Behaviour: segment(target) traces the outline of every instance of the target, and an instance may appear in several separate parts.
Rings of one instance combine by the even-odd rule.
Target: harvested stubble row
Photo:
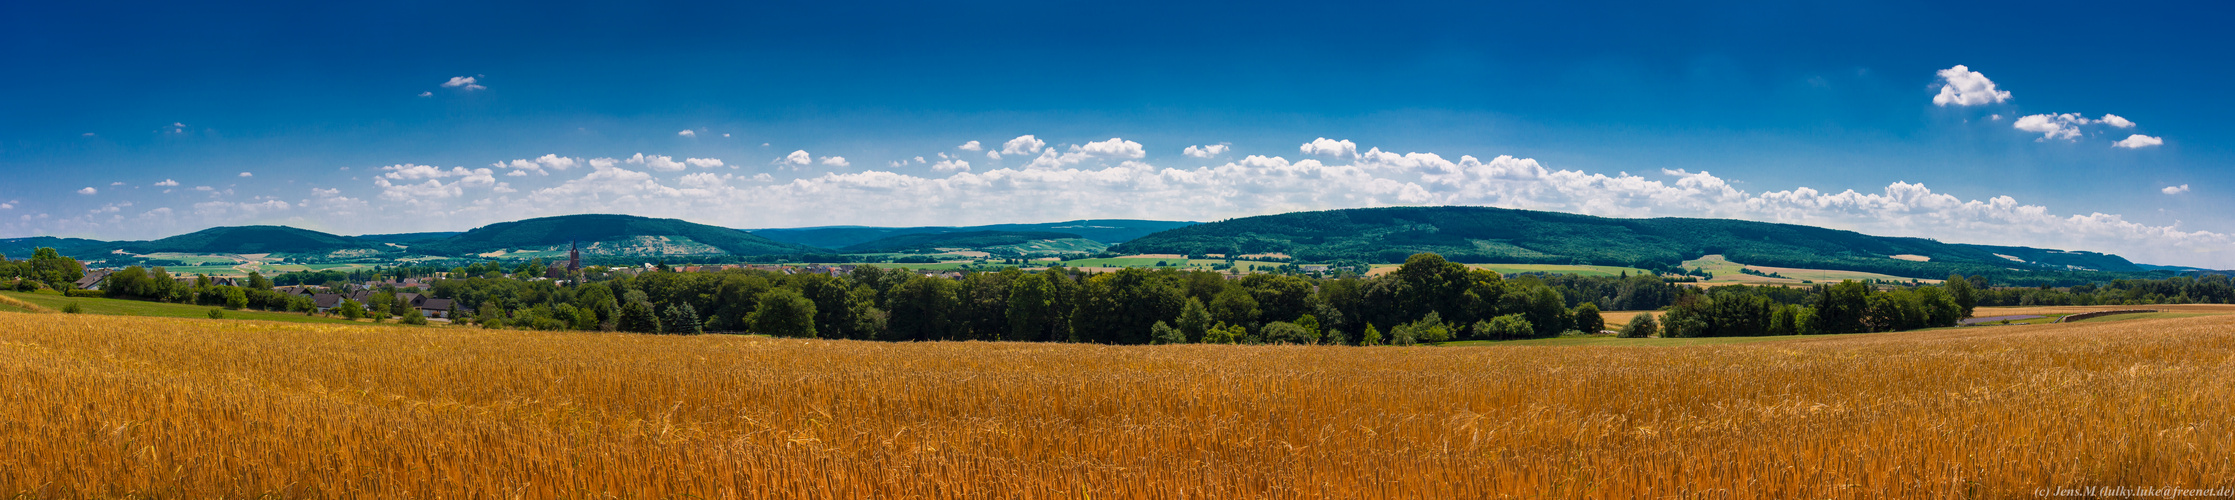
[[[1641,498],[1896,498],[2029,495],[2036,487],[2068,485],[2230,486],[2235,471],[2235,316],[1889,334],[1718,346],[1406,348],[1068,345],[1003,343],[892,343],[408,328],[0,313],[0,475],[0,494],[61,497],[552,498],[586,496],[744,498],[1291,498]]]

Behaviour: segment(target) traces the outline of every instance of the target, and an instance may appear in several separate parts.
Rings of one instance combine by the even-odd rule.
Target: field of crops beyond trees
[[[1541,497],[1886,498],[2022,496],[2044,486],[2131,485],[2225,487],[2235,478],[2235,315],[2214,315],[2097,323],[1948,329],[1680,347],[1358,347],[861,341],[370,326],[0,312],[0,434],[0,494],[35,497],[518,497],[882,498],[897,497],[1234,498]],[[2163,306],[2184,312],[2235,312],[2227,306]]]

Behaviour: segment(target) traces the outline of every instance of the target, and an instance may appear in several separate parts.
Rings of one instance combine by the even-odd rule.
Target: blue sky
[[[351,234],[462,229],[530,216],[613,211],[736,226],[977,224],[1113,217],[1203,220],[1311,209],[1430,204],[1491,205],[1616,216],[1709,216],[1800,223],[1951,241],[2110,251],[2149,263],[2235,268],[2235,224],[2226,92],[2232,38],[2216,33],[2224,6],[2180,3],[1941,5],[1777,2],[1674,6],[1648,4],[1198,3],[821,3],[747,5],[428,2],[369,5],[10,4],[0,23],[0,235],[150,239],[216,225],[278,223]]]

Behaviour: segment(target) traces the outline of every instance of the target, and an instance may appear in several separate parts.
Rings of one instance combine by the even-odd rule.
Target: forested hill
[[[356,236],[357,238],[379,242],[407,245],[443,239],[463,234],[459,232],[420,232],[415,233],[369,234]]]
[[[1022,244],[1034,241],[1045,240],[1075,239],[1082,237],[1077,234],[1048,232],[975,231],[968,232],[904,234],[848,246],[840,250],[848,252],[887,252],[932,250],[938,248],[974,248]]]
[[[285,226],[260,225],[216,227],[190,233],[149,241],[106,241],[71,238],[40,237],[0,240],[0,253],[11,257],[30,254],[35,248],[44,247],[56,248],[63,255],[99,259],[119,250],[135,254],[164,253],[168,252],[198,254],[330,254],[336,252],[356,252],[375,254],[396,249],[381,242]]]
[[[461,256],[504,250],[545,248],[578,242],[587,247],[594,243],[612,243],[598,248],[618,248],[608,252],[685,254],[699,252],[693,248],[703,246],[707,252],[749,256],[828,252],[824,249],[780,242],[739,230],[693,223],[675,219],[661,219],[623,215],[591,214],[537,218],[488,225],[447,238],[409,245],[412,252],[440,255]]]
[[[116,247],[130,253],[141,254],[168,252],[205,254],[250,254],[273,253],[298,254],[322,254],[344,251],[359,251],[378,252],[394,248],[378,242],[285,226],[259,225],[217,227],[152,241],[116,243]]]
[[[1396,263],[1417,252],[1435,252],[1457,262],[1628,265],[1658,268],[1710,254],[1723,254],[1732,261],[1764,266],[1868,271],[1916,278],[1940,278],[1952,273],[1995,274],[2015,269],[2028,272],[2089,270],[2117,273],[2139,273],[2147,270],[2116,255],[2016,247],[1952,244],[1921,238],[1883,237],[1818,227],[1722,219],[1671,218],[1629,219],[1484,207],[1396,207],[1291,213],[1243,218],[1178,228],[1145,236],[1111,248],[1118,253],[1252,254],[1281,252],[1305,261],[1358,260]]]
[[[19,260],[29,257],[39,248],[53,248],[63,255],[78,256],[90,254],[97,255],[104,252],[111,244],[105,241],[79,238],[63,238],[47,236],[0,239],[0,256]]]
[[[886,238],[914,234],[932,234],[992,231],[1011,232],[1053,232],[1073,234],[1077,237],[1108,244],[1116,244],[1160,231],[1197,224],[1193,222],[1115,219],[1094,219],[1047,223],[1030,223],[956,227],[944,226],[904,227],[832,226],[822,227],[755,229],[752,233],[783,242],[828,248],[843,248]]]

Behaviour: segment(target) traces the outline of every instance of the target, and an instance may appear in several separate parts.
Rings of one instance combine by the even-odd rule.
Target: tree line
[[[1091,274],[1063,267],[1030,272],[1015,268],[965,274],[959,279],[922,275],[906,270],[861,266],[842,276],[740,269],[714,272],[610,273],[602,280],[572,285],[480,275],[434,282],[432,296],[455,299],[473,314],[467,319],[487,326],[678,333],[729,331],[789,336],[875,340],[987,340],[1088,342],[1122,344],[1189,342],[1395,343],[1556,335],[1569,330],[1596,332],[1603,327],[1597,303],[1649,310],[1670,304],[1682,292],[1656,277],[1524,277],[1512,279],[1422,253],[1384,276],[1321,278],[1300,275],[1252,274],[1233,279],[1219,273],[1137,269]]]
[[[486,327],[662,333],[747,332],[782,336],[880,340],[1003,340],[1137,344],[1182,342],[1384,344],[1535,337],[1599,332],[1606,327],[1599,310],[1667,310],[1663,317],[1630,322],[1620,335],[1682,337],[1849,333],[1951,326],[1978,306],[2235,301],[2227,276],[2122,281],[2063,289],[1991,288],[1984,277],[1953,276],[1942,285],[1881,288],[1851,281],[1804,288],[1732,285],[1706,289],[1678,286],[1661,276],[1501,275],[1421,253],[1385,274],[1325,278],[1294,274],[1227,275],[1166,269],[1088,273],[1066,268],[969,272],[956,279],[863,265],[841,275],[736,269],[713,272],[586,272],[568,281],[543,280],[544,262],[482,262],[445,269],[428,266],[281,274],[272,280],[253,274],[240,286],[219,285],[205,276],[181,283],[162,269],[126,268],[109,276],[105,296],[281,311],[315,312],[308,296],[271,291],[274,283],[339,283],[448,274],[432,283],[430,296],[456,299],[457,321]],[[60,290],[84,273],[82,264],[51,252],[40,252],[27,261],[0,260],[0,279],[13,278],[16,287],[61,283]],[[418,314],[387,290],[370,300],[335,310],[380,318]]]
[[[1659,320],[1633,321],[1618,336],[1643,337],[1657,333],[1663,337],[1704,337],[1833,334],[1898,331],[1926,328],[1956,326],[1961,319],[1969,317],[1978,303],[1979,293],[1968,280],[1952,279],[1940,285],[1882,289],[1851,280],[1805,288],[1733,285],[1712,288],[1700,293],[1684,293]]]
[[[2204,274],[2200,276],[2183,276],[2164,279],[2122,279],[2057,288],[2045,286],[2020,288],[2014,287],[1987,288],[1991,281],[1983,275],[1965,278],[1981,289],[1980,306],[2116,305],[2169,304],[2220,304],[2235,303],[2235,280],[2224,274]]]

